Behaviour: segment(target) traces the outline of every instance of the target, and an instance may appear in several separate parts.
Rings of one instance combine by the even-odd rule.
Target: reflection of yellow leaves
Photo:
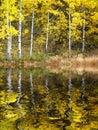
[[[15,113],[14,109],[12,114],[12,111],[8,111],[4,112],[6,114],[2,115],[5,117],[3,118],[7,118],[2,120],[0,122],[0,130],[16,130],[16,128],[14,127],[16,127],[14,122],[19,118],[18,113]],[[10,116],[10,114],[11,114],[11,115]]]
[[[8,103],[15,102],[17,100],[18,94],[14,92],[10,92],[10,90],[7,94],[6,101]]]
[[[14,111],[8,109],[8,110],[5,111],[3,116],[6,118],[10,118],[8,119],[13,118],[12,120],[14,120],[18,117],[18,113],[17,113]]]
[[[53,124],[49,123],[46,119],[43,118],[45,117],[42,117],[38,119],[41,123],[41,125],[38,121],[37,124],[33,122],[35,120],[33,118],[35,117],[29,118],[31,117],[26,117],[23,123],[21,121],[21,124],[19,126],[20,129],[31,130],[54,130],[52,129],[57,130],[59,130],[58,126],[57,128],[55,124]],[[34,124],[33,125],[33,123],[34,123]]]
[[[0,104],[5,105],[3,104],[15,102],[17,100],[18,94],[14,92],[10,91],[9,92],[3,91],[0,92],[0,98],[1,96],[0,100]]]
[[[61,119],[59,117],[49,117],[49,120],[54,120]]]
[[[38,85],[37,87],[37,91],[38,90],[40,94],[42,94],[46,93],[46,92],[45,88],[41,85]]]
[[[71,127],[73,126],[68,126],[67,125],[66,130],[75,130]]]

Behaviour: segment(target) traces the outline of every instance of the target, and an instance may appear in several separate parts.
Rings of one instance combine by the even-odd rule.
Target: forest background
[[[1,0],[0,5],[0,60],[6,60],[26,59],[39,60],[47,54],[48,55],[66,55],[64,56],[71,55],[76,55],[82,53],[86,55],[89,55],[98,54],[98,1],[96,0],[27,0]]]

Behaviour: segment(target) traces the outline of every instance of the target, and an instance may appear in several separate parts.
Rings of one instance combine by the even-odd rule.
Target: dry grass
[[[98,67],[98,57],[90,57],[84,58],[78,57],[78,59],[77,57],[75,61],[71,60],[73,61],[73,66],[77,66],[75,67],[79,66],[83,67],[81,66],[85,67],[83,66],[88,67]]]
[[[46,60],[46,62],[42,64],[41,62],[32,61],[28,62],[29,61],[24,61],[16,63],[15,61],[9,61],[11,62],[6,61],[2,63],[1,61],[0,63],[0,67],[7,67],[5,68],[10,67],[12,68],[19,67],[27,68],[32,67],[41,67],[45,66],[46,68],[47,69],[55,73],[65,72],[67,70],[75,71],[81,73],[84,71],[93,72],[97,72],[98,74],[98,56],[94,57],[88,57],[84,58],[83,56],[79,55],[78,57],[68,58],[64,58],[60,56],[56,55],[57,56],[54,56]]]
[[[64,58],[57,56],[55,56],[46,61],[46,68],[53,72],[57,73],[62,72],[66,70],[70,70],[69,69],[73,71],[77,71],[80,72],[85,71],[94,72],[98,72],[98,56],[96,57],[89,57],[85,58],[81,57],[69,58],[64,59]]]

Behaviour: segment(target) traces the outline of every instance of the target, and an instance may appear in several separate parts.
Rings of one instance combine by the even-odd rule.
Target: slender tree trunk
[[[22,92],[21,87],[22,86],[21,83],[21,77],[22,75],[21,70],[19,70],[18,75],[18,90],[19,96],[17,100],[17,104],[20,108],[21,107],[20,100],[22,96]]]
[[[8,34],[8,42],[7,47],[8,45],[7,50],[7,60],[11,60],[12,58],[11,52],[12,48],[12,40],[11,27],[11,21],[9,19],[9,3],[8,2],[10,1],[7,1],[7,14],[6,18],[7,16],[7,20]]]
[[[12,91],[12,76],[11,78],[12,73],[12,69],[10,68],[8,68],[7,71],[7,86],[9,91]]]
[[[69,36],[68,40],[69,38],[69,43],[68,47],[69,55],[70,57],[71,51],[71,11],[69,7],[68,19],[69,23]]]
[[[22,39],[21,41],[22,37],[22,0],[20,0],[20,4],[19,17],[19,28],[18,41],[18,57],[20,60],[22,56],[21,47]]]
[[[84,52],[85,48],[85,7],[83,5],[83,15],[82,28],[82,52]]]
[[[9,32],[8,41],[7,54],[7,59],[10,60],[12,59],[12,54],[11,56],[12,48],[12,36],[11,32]],[[9,31],[12,31],[10,29],[11,25],[11,21],[9,27]]]
[[[34,40],[34,10],[33,8],[32,15],[32,20],[31,33],[31,37],[30,50],[30,56],[32,56],[32,52]]]
[[[49,37],[49,22],[50,18],[50,14],[49,11],[47,15],[48,19],[47,24],[47,28],[46,41],[46,53],[48,53],[48,49]]]

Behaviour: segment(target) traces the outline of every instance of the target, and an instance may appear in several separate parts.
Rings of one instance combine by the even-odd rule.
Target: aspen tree
[[[84,52],[85,48],[85,0],[84,1],[84,5],[82,5],[83,10],[83,14],[82,27],[82,52]]]
[[[49,29],[50,17],[50,13],[48,9],[47,18],[47,27],[46,40],[46,53],[48,53],[48,49],[49,37]],[[51,7],[51,0],[49,2],[49,10]]]
[[[22,45],[22,0],[20,0],[20,4],[19,15],[19,27],[18,40],[18,58],[21,59],[22,55],[21,45],[22,47],[21,43]]]
[[[9,0],[7,0],[7,11],[6,15],[7,21],[7,25],[8,31],[7,29],[8,35],[8,42],[7,46],[8,44],[7,51],[7,59],[10,60],[12,59],[11,53],[12,47],[12,39],[11,26],[10,13],[10,9]]]
[[[68,37],[69,43],[68,41],[69,45],[68,48],[69,52],[69,56],[71,52],[71,9],[69,8],[68,16],[69,26],[69,30]]]
[[[32,56],[32,52],[34,40],[34,8],[33,6],[32,15],[32,21],[31,30],[31,34],[30,47],[30,56]],[[34,0],[33,1],[34,3]]]

